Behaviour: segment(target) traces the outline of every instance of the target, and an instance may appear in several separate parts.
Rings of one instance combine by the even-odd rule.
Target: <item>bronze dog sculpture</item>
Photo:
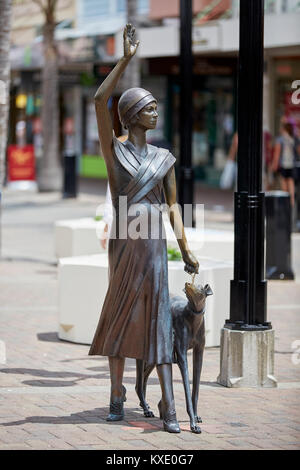
[[[208,284],[204,286],[197,286],[192,283],[185,283],[185,292],[187,300],[179,296],[172,297],[170,300],[173,324],[174,340],[174,362],[177,362],[181,372],[185,392],[187,411],[190,418],[190,428],[193,433],[201,433],[201,428],[196,424],[203,421],[197,414],[197,409],[200,379],[205,341],[205,326],[204,317],[206,301],[206,297],[213,294],[212,290]],[[154,415],[145,399],[146,393],[147,382],[154,366],[145,364],[143,360],[137,360],[137,369],[136,392],[140,400],[140,405],[143,409],[145,417],[154,417]],[[193,385],[192,396],[190,389],[187,356],[187,351],[193,348]],[[161,419],[161,402],[158,403]]]

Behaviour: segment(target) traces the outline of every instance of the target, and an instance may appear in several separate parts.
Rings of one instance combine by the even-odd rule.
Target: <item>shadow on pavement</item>
[[[81,346],[85,346],[89,347],[91,346],[85,343],[77,343],[79,342],[74,343],[71,341],[64,340],[59,338],[57,332],[46,332],[44,333],[37,333],[37,338],[39,341],[52,342],[69,344]]]
[[[49,371],[42,369],[16,368],[12,368],[0,369],[0,373],[11,374],[29,375],[35,377],[40,377],[40,380],[25,380],[20,383],[27,385],[37,387],[58,387],[75,386],[80,382],[87,379],[93,379],[97,380],[106,379],[110,380],[110,375],[108,366],[99,366],[91,369],[102,373],[98,374],[85,374],[74,372],[53,371]],[[135,384],[135,377],[128,377],[124,376],[123,380],[124,384]],[[148,384],[157,384],[159,380],[155,377],[148,379]],[[73,380],[47,380],[52,379],[64,379],[73,378]]]
[[[110,375],[108,365],[103,366],[99,366],[87,368],[88,371],[101,372],[100,374],[86,374],[74,372],[60,371],[50,371],[43,369],[17,368],[8,368],[0,369],[0,373],[11,374],[27,375],[41,378],[37,380],[25,380],[21,382],[22,384],[35,387],[69,387],[78,385],[78,383],[84,380],[91,379],[99,380],[104,379],[110,380]],[[214,381],[201,381],[199,386],[206,385],[218,388],[222,386]],[[127,377],[124,374],[123,381],[124,384],[136,384],[136,377]],[[156,375],[148,378],[148,385],[156,385],[160,383]],[[126,367],[128,373],[131,369],[135,369],[135,363],[131,362]],[[182,383],[182,378],[173,378],[173,383]],[[71,380],[48,380],[51,379],[61,379],[69,379],[74,378]],[[190,384],[192,383],[190,379]]]
[[[29,423],[42,424],[94,424],[96,423],[101,424],[105,423],[110,426],[120,426],[133,429],[138,428],[143,428],[145,433],[161,431],[162,425],[158,417],[156,418],[150,418],[146,422],[141,409],[135,408],[126,408],[125,412],[126,414],[126,420],[108,423],[106,420],[108,413],[108,407],[103,407],[85,411],[69,414],[71,415],[59,416],[34,416],[28,417],[22,420],[14,421],[3,423],[1,425],[6,427],[17,426],[21,426]]]
[[[47,333],[39,333],[38,332],[37,337],[39,341],[54,342],[67,342],[60,339],[59,340],[58,333],[56,332],[49,332]]]

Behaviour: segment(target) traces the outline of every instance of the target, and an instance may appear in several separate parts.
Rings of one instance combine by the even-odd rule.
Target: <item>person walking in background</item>
[[[105,250],[107,245],[107,241],[109,237],[110,230],[113,218],[112,207],[111,193],[110,192],[109,184],[107,184],[106,196],[104,212],[102,219],[105,224],[103,231],[101,235],[100,242],[103,249]]]
[[[233,188],[236,183],[237,171],[237,165],[236,163],[238,147],[238,135],[237,130],[233,135],[225,167],[220,180],[220,187],[223,189],[229,189]],[[273,177],[271,161],[272,161],[272,134],[267,130],[263,130],[263,153],[262,151],[263,158],[263,185],[266,190],[270,189],[273,183]]]
[[[220,180],[220,185],[221,189],[232,189],[236,183],[237,167],[236,162],[236,158],[238,147],[238,134],[239,133],[235,132],[232,138],[232,140],[228,154],[227,160],[223,171]]]
[[[299,162],[300,160],[300,121],[299,119],[295,127],[295,135],[296,153],[296,157]]]
[[[266,128],[263,132],[263,186],[264,190],[268,191],[273,189],[274,185],[274,177],[272,164],[273,152],[273,139],[272,134]]]
[[[294,170],[296,157],[296,144],[294,136],[293,127],[291,123],[287,122],[283,122],[281,127],[280,136],[276,140],[274,149],[273,164],[273,172],[279,171],[280,177],[280,184],[283,191],[289,192],[291,202],[291,206],[294,207],[295,195]]]
[[[228,155],[228,160],[235,161],[236,159],[237,152],[238,148],[238,134],[239,133],[235,132],[232,138],[232,140]]]

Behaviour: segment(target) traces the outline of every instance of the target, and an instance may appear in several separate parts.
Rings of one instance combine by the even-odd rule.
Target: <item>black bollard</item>
[[[289,193],[281,191],[270,191],[265,194],[266,208],[266,279],[290,280],[294,280],[294,274],[291,265],[291,229],[292,225],[291,218],[291,210],[290,197]]]
[[[194,226],[195,222],[193,218],[185,217],[185,204],[193,205],[194,196],[194,171],[192,165],[192,138],[193,116],[193,101],[192,92],[193,70],[192,37],[192,21],[193,15],[192,0],[180,0],[180,93],[180,158],[178,170],[178,201],[182,209],[185,226]]]
[[[63,198],[75,198],[77,195],[77,186],[76,163],[76,155],[65,152],[64,155],[64,177],[63,194]]]

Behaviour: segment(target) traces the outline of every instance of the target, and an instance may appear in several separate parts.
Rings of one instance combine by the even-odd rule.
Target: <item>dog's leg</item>
[[[154,417],[154,413],[151,410],[149,405],[146,401],[146,392],[148,379],[155,367],[155,365],[151,365],[145,364],[144,371],[143,390],[144,404],[145,402],[144,415],[146,417]]]
[[[145,364],[144,371],[143,388],[143,395],[145,400],[146,398],[146,392],[148,379],[153,370],[154,370],[155,366],[156,365],[151,365]]]
[[[176,351],[178,363],[181,373],[184,386],[186,402],[186,406],[187,412],[190,418],[190,428],[193,433],[201,433],[201,428],[197,424],[194,413],[192,402],[190,386],[189,381],[188,367],[187,358],[187,353],[186,355],[187,348],[183,348],[182,343],[178,348],[176,347]]]
[[[135,389],[138,397],[140,401],[139,405],[141,406],[144,412],[144,417],[154,417],[154,415],[145,399],[146,395],[146,387],[148,378],[150,374],[154,368],[154,366],[150,366],[146,365],[145,361],[137,359],[136,362],[136,385]]]
[[[193,407],[195,418],[198,423],[201,423],[202,421],[201,417],[197,415],[197,410],[199,391],[200,379],[202,367],[204,347],[205,343],[205,338],[203,338],[200,343],[196,344],[193,350],[193,386],[192,397]]]

